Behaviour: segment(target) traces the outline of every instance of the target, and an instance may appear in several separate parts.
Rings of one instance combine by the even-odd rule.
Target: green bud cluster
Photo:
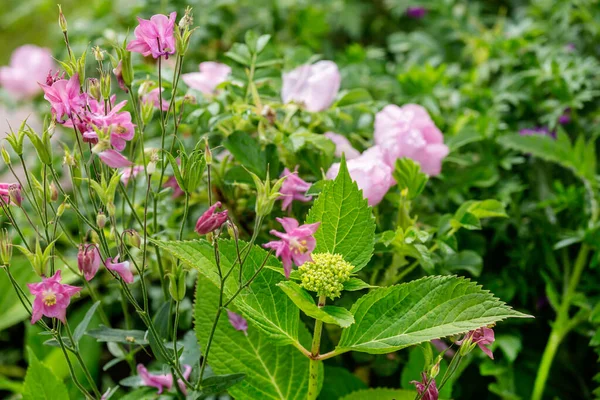
[[[343,289],[343,283],[349,280],[353,267],[350,263],[346,262],[341,255],[337,254],[323,253],[312,254],[313,262],[306,262],[298,268],[301,275],[301,285],[305,290],[316,292],[318,296],[325,296],[333,299],[340,296]]]

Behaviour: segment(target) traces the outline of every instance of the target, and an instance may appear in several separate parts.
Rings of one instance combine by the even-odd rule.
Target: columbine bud
[[[313,262],[306,262],[297,268],[301,274],[301,286],[305,289],[311,291],[316,292],[318,296],[325,296],[333,299],[340,296],[343,289],[343,283],[349,280],[352,271],[354,267],[349,263],[344,260],[342,256],[338,254],[322,253],[312,253]]]
[[[103,51],[99,46],[96,46],[92,48],[96,61],[100,61],[99,62],[104,60],[104,56]]]
[[[57,209],[57,216],[60,217],[64,214],[65,209],[71,208],[70,207],[70,205],[68,203],[64,202],[62,203],[61,203]]]
[[[12,203],[18,205],[16,206],[21,206],[22,202],[22,197],[21,188],[20,184],[16,183],[15,184],[11,184],[8,189],[9,195],[9,197]]]
[[[102,73],[100,77],[100,85],[101,93],[104,99],[108,99],[110,98],[111,88],[111,78],[110,73]]]
[[[59,11],[59,21],[58,19],[59,26],[64,34],[65,33],[67,32],[67,21],[62,11],[61,5],[59,3],[58,7]]]
[[[55,202],[58,198],[58,194],[59,196],[58,190],[54,182],[52,182],[49,186],[49,197],[50,201]]]
[[[132,229],[129,229],[123,232],[126,236],[127,241],[129,245],[135,247],[139,249],[141,248],[141,238],[139,234],[136,230]]]
[[[109,202],[106,206],[107,211],[109,216],[114,217],[116,214],[116,207],[114,203],[113,202]]]
[[[211,165],[213,160],[212,153],[209,146],[208,140],[206,137],[205,142],[205,157],[206,165]]]
[[[184,15],[179,23],[179,29],[175,29],[174,34],[176,45],[176,49],[177,53],[181,56],[185,55],[188,48],[192,31],[188,28],[193,24],[193,20],[191,12],[191,7],[187,7]]]
[[[285,176],[281,178],[271,187],[269,173],[267,170],[267,174],[264,184],[257,175],[248,171],[251,175],[254,181],[257,191],[255,210],[258,216],[265,216],[270,214],[273,208],[275,201],[281,197],[279,190],[287,177]]]
[[[0,232],[0,261],[2,266],[9,266],[12,256],[12,242],[7,230],[3,228]]]
[[[186,8],[184,16],[180,19],[179,26],[179,28],[183,30],[190,27],[193,23],[192,8],[189,6]]]
[[[100,82],[95,78],[89,78],[88,81],[89,94],[97,100],[100,101],[102,96],[101,91]]]
[[[214,204],[200,216],[196,223],[195,230],[199,235],[204,235],[214,231],[223,225],[226,221],[228,217],[228,210],[217,212],[216,211],[217,208],[221,208],[221,202],[217,202]]]
[[[95,276],[102,262],[100,253],[97,244],[80,244],[78,253],[77,257],[79,270],[82,272],[86,280],[89,281]]]
[[[3,146],[1,150],[2,156],[2,157],[6,165],[10,165],[11,163],[10,156],[4,147]]]
[[[105,227],[107,220],[107,218],[103,211],[99,211],[96,217],[96,221],[97,225],[100,229],[103,229]]]
[[[76,166],[76,162],[74,157],[73,157],[70,152],[66,147],[65,150],[65,154],[63,160],[63,165],[74,167]]]
[[[435,363],[430,367],[429,374],[428,374],[431,379],[435,379],[439,373],[440,371],[440,364],[443,357],[443,352],[436,357]]]
[[[239,232],[237,226],[230,221],[228,221],[227,226],[228,233],[230,237],[236,239],[236,241],[239,237]]]
[[[17,155],[20,156],[23,154],[23,144],[25,135],[26,121],[23,121],[21,125],[17,134],[12,131],[12,128],[10,133],[6,135],[6,139],[9,143]]]
[[[169,292],[174,300],[179,302],[185,298],[186,288],[185,278],[186,276],[186,271],[181,267],[179,270],[172,273],[168,274],[169,280]]]

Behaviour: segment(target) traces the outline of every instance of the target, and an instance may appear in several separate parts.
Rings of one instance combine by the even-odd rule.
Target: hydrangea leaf
[[[355,267],[353,272],[357,272],[368,263],[373,253],[374,243],[375,221],[367,201],[363,196],[362,192],[350,176],[345,160],[342,159],[338,175],[335,180],[327,182],[323,190],[315,202],[308,215],[307,223],[322,222],[315,235],[317,243],[315,252],[320,253],[328,252],[342,255],[344,259]]]
[[[66,387],[54,374],[51,370],[40,362],[32,350],[27,348],[29,364],[24,382],[23,391],[23,400],[50,400],[55,399],[57,400],[68,399],[69,395]]]
[[[524,318],[531,317],[514,310],[470,280],[453,276],[431,276],[407,283],[373,290],[358,300],[351,309],[356,321],[353,325],[343,331],[337,350],[341,352],[353,350],[375,354],[383,354],[442,337],[461,334],[511,317]]]
[[[342,307],[330,306],[319,307],[315,304],[315,300],[309,293],[296,283],[292,281],[285,281],[277,283],[277,285],[306,315],[329,324],[334,324],[344,328],[350,326],[354,321],[354,317],[349,311]]]
[[[234,305],[244,317],[268,334],[272,344],[298,344],[298,332],[299,310],[287,296],[277,288],[276,284],[284,280],[284,276],[268,268],[264,268],[258,275],[250,286],[239,294],[233,302]],[[220,281],[214,255],[214,249],[208,242],[201,240],[195,241],[172,241],[168,242],[154,241],[154,243],[202,274],[215,286],[219,285]],[[243,268],[243,282],[248,282],[263,262],[268,254],[265,250],[257,246],[253,246],[247,258]],[[228,271],[237,259],[236,247],[234,242],[229,240],[219,240],[219,246],[221,267],[223,271]],[[237,263],[224,287],[224,294],[226,299],[230,298],[238,289],[237,277],[239,273]],[[271,256],[267,263],[272,266],[280,267],[280,263],[275,257]],[[240,242],[240,250],[245,247],[245,242]]]

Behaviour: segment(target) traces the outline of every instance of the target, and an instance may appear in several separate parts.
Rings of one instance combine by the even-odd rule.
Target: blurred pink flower
[[[86,106],[85,94],[80,93],[80,84],[78,74],[74,74],[69,80],[61,79],[54,82],[51,86],[46,84],[38,83],[45,93],[44,98],[51,103],[51,110],[53,115],[59,123],[64,123],[65,121],[64,117],[70,118],[74,112]]]
[[[475,330],[471,331],[462,339],[456,342],[456,344],[461,345],[466,341],[468,343],[477,344],[482,351],[491,359],[494,359],[492,351],[486,346],[491,344],[495,341],[495,337],[493,329],[485,327],[483,327]]]
[[[213,95],[217,86],[223,82],[225,82],[231,73],[231,69],[228,65],[216,62],[204,62],[199,64],[199,68],[200,72],[182,74],[183,81],[191,88],[199,91],[206,95]]]
[[[50,70],[54,68],[55,64],[49,49],[45,48],[41,48],[33,45],[26,45],[16,48],[11,55],[10,66],[0,67],[0,85],[6,89],[15,99],[25,99],[34,97],[41,91],[38,82],[44,82]]]
[[[172,198],[176,198],[179,197],[184,194],[184,192],[180,187],[175,177],[173,176],[167,179],[163,185],[164,189],[169,187],[173,189],[173,191]]]
[[[137,364],[137,370],[140,377],[144,386],[154,387],[158,389],[158,394],[161,394],[165,389],[170,390],[173,385],[173,378],[172,374],[154,374],[149,372],[143,364]],[[192,369],[190,365],[184,365],[183,375],[186,380],[189,379]],[[186,394],[186,389],[185,385],[181,379],[179,379],[178,384],[183,393]]]
[[[305,195],[306,191],[311,187],[311,184],[305,181],[298,176],[297,171],[298,167],[297,166],[295,172],[293,173],[286,167],[280,177],[286,177],[280,190],[281,196],[277,199],[282,200],[282,210],[290,209],[294,200],[303,202],[307,202],[311,200],[311,197]]]
[[[98,156],[102,161],[103,163],[112,168],[120,168],[127,167],[132,165],[131,161],[130,161],[120,153],[117,151],[112,149],[108,149],[99,153]]]
[[[240,315],[236,313],[229,310],[227,310],[228,318],[230,323],[236,330],[241,331],[247,336],[248,325],[246,319],[245,319]]]
[[[83,273],[86,280],[89,281],[95,276],[100,266],[101,262],[101,258],[97,244],[80,244],[78,253],[77,257],[79,270]]]
[[[143,103],[149,103],[153,104],[155,108],[159,108],[160,99],[159,92],[159,88],[157,87],[146,94],[142,96],[141,101]],[[162,110],[164,111],[168,111],[169,107],[169,102],[163,98],[162,101]],[[160,92],[164,92],[164,88],[162,88]]]
[[[146,57],[150,55],[156,59],[162,56],[166,58],[175,53],[174,27],[177,13],[173,11],[168,17],[161,14],[153,15],[149,21],[138,17],[139,25],[135,28],[134,32],[136,39],[131,41],[127,46],[127,50],[140,53]]]
[[[135,178],[139,173],[144,171],[144,166],[140,165],[132,165],[132,166],[124,168],[122,172],[121,178],[121,182],[126,186],[131,178]]]
[[[336,157],[341,157],[343,153],[347,160],[351,160],[360,156],[360,152],[353,147],[350,142],[345,136],[332,132],[327,132],[323,135],[331,140],[335,144],[336,148],[334,153]]]
[[[387,192],[395,183],[392,176],[392,168],[383,162],[384,154],[380,146],[373,146],[362,153],[359,157],[348,161],[347,165],[350,176],[356,182],[358,186],[363,192],[363,197],[368,200],[369,205],[374,206],[380,203]],[[339,171],[340,163],[336,163],[331,166],[326,175],[327,179],[335,179]]]
[[[420,396],[421,400],[438,400],[439,394],[438,390],[436,386],[435,379],[432,378],[430,383],[427,378],[427,374],[424,372],[422,372],[422,381],[420,382],[412,380],[410,383],[415,385],[418,393],[421,397]],[[427,387],[428,383],[429,383],[429,387]]]
[[[391,105],[386,106],[376,116],[374,137],[375,143],[382,148],[385,162],[393,171],[397,159],[407,157],[420,164],[422,171],[431,176],[437,175],[441,172],[442,160],[449,154],[449,149],[443,142],[443,136],[425,109],[417,104],[408,104],[402,107]]]
[[[0,197],[3,203],[7,204],[14,204],[18,206],[22,205],[22,191],[20,183],[0,183]]]
[[[134,279],[133,274],[131,270],[130,263],[129,261],[125,261],[120,263],[118,262],[119,256],[112,258],[107,258],[105,262],[105,267],[109,270],[115,272],[122,278],[124,282],[129,283],[127,284],[133,283]]]
[[[420,19],[424,17],[425,17],[428,12],[427,8],[426,8],[422,6],[411,6],[406,9],[406,14],[409,18],[416,19]]]
[[[198,219],[195,227],[195,231],[200,235],[204,235],[217,229],[227,220],[228,216],[228,210],[220,212],[215,212],[216,208],[221,208],[221,202],[217,202],[209,207]]]
[[[295,102],[304,106],[308,111],[313,112],[323,111],[331,106],[339,90],[341,78],[337,65],[331,61],[320,61],[312,65],[306,64],[299,67],[287,73],[283,74],[282,99],[284,103]]]
[[[275,218],[283,226],[285,233],[279,232],[274,229],[269,232],[282,240],[267,242],[263,247],[275,250],[276,257],[281,258],[285,273],[286,278],[289,278],[292,268],[292,263],[298,266],[302,265],[306,262],[312,261],[311,253],[316,246],[316,241],[314,235],[320,224],[320,222],[313,223],[300,226],[297,220],[293,218]]]
[[[47,278],[43,278],[42,282],[27,284],[29,290],[35,297],[33,304],[31,323],[34,324],[43,316],[51,318],[57,318],[64,323],[66,322],[66,310],[70,303],[71,297],[80,291],[81,288],[65,284],[61,284],[61,271],[57,270],[53,277]]]

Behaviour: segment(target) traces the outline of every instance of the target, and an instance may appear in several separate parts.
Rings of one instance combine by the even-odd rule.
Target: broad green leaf
[[[233,328],[226,317],[222,316],[219,320],[210,351],[208,362],[213,371],[218,374],[231,374],[242,373],[246,374],[245,379],[238,384],[229,388],[228,392],[233,398],[248,399],[306,399],[308,385],[308,370],[309,360],[292,346],[273,346],[272,339],[250,321],[247,335]],[[219,293],[218,288],[205,276],[199,274],[194,309],[196,333],[201,346],[205,346],[215,316]],[[299,331],[303,341],[310,341],[310,336],[303,325]],[[298,314],[294,317],[298,320]]]
[[[374,288],[377,286],[373,286],[365,282],[358,278],[352,277],[354,278],[351,278],[343,284],[344,287],[344,291],[356,291],[370,288]]]
[[[464,333],[511,317],[524,318],[530,317],[514,310],[475,283],[463,278],[452,276],[431,276],[407,283],[373,290],[358,300],[351,309],[357,322],[343,331],[338,347],[340,351],[359,351],[376,354],[383,354],[434,339]]]
[[[61,400],[68,399],[69,395],[66,386],[44,365],[39,361],[32,350],[27,348],[29,366],[28,366],[23,388],[23,400],[53,400],[51,399]]]
[[[319,395],[319,400],[337,400],[346,395],[358,390],[367,389],[367,385],[347,369],[342,367],[331,366],[326,364],[324,370],[325,374],[323,387]]]
[[[311,209],[307,219],[307,223],[322,222],[315,235],[317,243],[315,253],[327,252],[342,255],[346,261],[355,266],[353,273],[363,268],[369,261],[372,255],[374,244],[375,221],[371,209],[358,186],[350,177],[344,157],[341,162],[339,173],[335,180],[328,182]]]
[[[232,303],[243,316],[265,331],[269,336],[272,344],[298,344],[298,333],[299,311],[287,295],[277,288],[276,284],[286,279],[283,275],[268,268],[264,268],[249,287],[241,292]],[[218,286],[220,281],[215,261],[213,248],[207,241],[172,241],[168,242],[154,241],[154,243],[185,263],[196,269],[210,281],[214,286]],[[243,278],[244,282],[250,279],[263,262],[268,253],[258,246],[253,246],[243,267]],[[236,253],[235,242],[228,240],[219,241],[220,259],[222,270],[227,271],[237,258]],[[231,278],[226,281],[224,292],[226,299],[230,298],[238,289],[237,280]],[[280,262],[272,255],[266,264],[280,267]],[[239,276],[237,264],[230,276],[234,277]],[[240,249],[244,247],[246,243],[240,242]]]
[[[305,290],[296,283],[292,281],[282,281],[277,284],[281,290],[283,290],[294,303],[299,308],[307,315],[311,317],[326,323],[338,325],[343,328],[350,326],[354,321],[353,315],[347,310],[345,308],[333,306],[325,306],[320,308],[316,305],[313,297]]]
[[[408,390],[398,389],[375,388],[373,389],[368,389],[356,391],[346,396],[341,398],[340,400],[366,400],[364,399],[373,400],[414,400],[417,396],[417,392]]]
[[[219,375],[214,375],[207,378],[203,380],[202,385],[202,394],[205,395],[217,394],[226,390],[236,384],[240,382],[245,378],[245,374],[241,373],[233,373],[235,374]]]
[[[400,191],[407,190],[407,197],[411,200],[417,197],[423,191],[428,180],[428,176],[421,171],[419,164],[408,158],[397,159],[393,175],[393,176],[397,183]]]
[[[147,332],[139,330],[127,330],[110,328],[101,325],[99,328],[87,331],[86,335],[90,336],[101,342],[111,342],[127,344],[131,344],[148,345]]]
[[[89,308],[83,319],[76,328],[73,334],[73,339],[77,342],[82,338],[85,333],[92,318],[96,310],[100,304],[100,301],[97,301]]]

